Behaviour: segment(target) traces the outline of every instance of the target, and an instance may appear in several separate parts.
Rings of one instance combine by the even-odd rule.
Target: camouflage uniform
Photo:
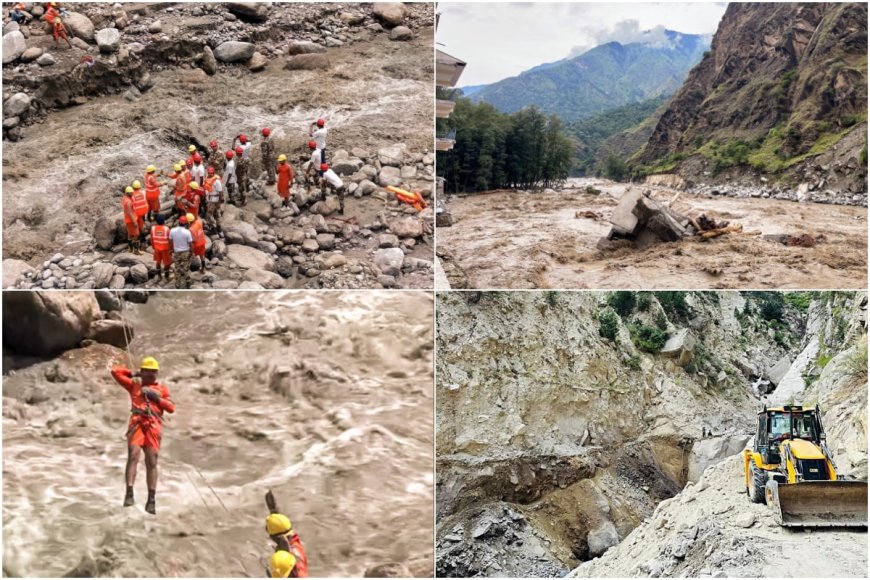
[[[321,199],[325,200],[327,195],[330,191],[334,194],[338,196],[340,205],[340,214],[344,214],[345,203],[346,185],[336,188],[329,184],[325,178],[320,178]]]
[[[185,251],[181,252],[173,252],[173,259],[175,274],[175,286],[179,289],[185,289],[190,288],[191,284],[190,275],[190,271],[191,251]]]
[[[240,195],[241,204],[244,205],[246,201],[246,197],[248,190],[248,172],[250,165],[250,159],[245,159],[240,155],[237,164],[236,173],[238,185],[238,191]]]
[[[208,165],[215,168],[216,173],[222,174],[226,165],[226,161],[225,154],[218,150],[213,150],[208,159]]]
[[[267,185],[275,185],[276,181],[276,177],[275,168],[276,164],[275,147],[271,137],[264,137],[261,146],[262,162],[267,175]]]

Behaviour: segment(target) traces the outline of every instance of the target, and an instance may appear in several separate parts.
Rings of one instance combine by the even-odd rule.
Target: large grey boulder
[[[398,248],[387,248],[374,251],[373,260],[374,264],[379,268],[382,273],[391,276],[398,276],[401,272],[402,265],[404,260],[404,254],[402,250]]]
[[[257,249],[248,246],[237,244],[229,244],[227,247],[227,258],[241,268],[250,269],[252,268],[270,271],[274,269],[274,261],[271,256]]]
[[[406,147],[404,143],[399,143],[379,149],[377,153],[380,162],[382,166],[386,166],[401,167],[403,164]]]
[[[255,45],[247,42],[233,41],[228,41],[219,45],[214,51],[215,58],[219,61],[228,63],[248,61],[253,55],[256,50]]]
[[[267,289],[278,289],[284,287],[284,279],[278,274],[257,268],[250,268],[245,273],[246,280],[252,281]]]
[[[94,265],[92,270],[95,286],[95,288],[101,289],[104,288],[108,288],[112,281],[115,268],[113,264],[105,262],[99,262]]]
[[[201,65],[202,70],[209,75],[215,75],[218,69],[217,61],[215,57],[214,53],[210,47],[205,46],[203,50],[203,57]]]
[[[378,176],[377,183],[383,187],[392,186],[398,186],[402,184],[401,171],[398,167],[383,166]]]
[[[247,222],[238,221],[225,225],[223,228],[226,240],[228,244],[242,244],[255,247],[259,241],[259,236],[254,226]]]
[[[72,35],[86,41],[94,41],[95,29],[93,22],[88,17],[78,13],[70,12],[64,20],[64,24]]]
[[[611,547],[619,544],[619,537],[613,522],[606,520],[587,534],[587,542],[590,558],[594,558],[600,556]]]
[[[16,30],[3,35],[2,50],[2,63],[5,64],[11,63],[23,55],[27,48],[25,38],[21,31]]]
[[[414,217],[402,217],[389,222],[388,227],[395,235],[401,238],[420,238],[423,234],[423,225],[422,220]]]
[[[691,358],[696,342],[695,338],[689,329],[685,328],[679,330],[667,340],[661,351],[662,355],[679,359],[679,364],[687,364]]]
[[[93,292],[48,292],[36,290],[25,292],[7,292],[3,294],[3,347],[18,353],[36,356],[51,356],[75,347],[87,336],[91,324],[101,316],[99,306]]]
[[[93,234],[96,246],[105,251],[110,250],[118,240],[118,228],[117,219],[105,217],[100,217],[95,224]]]
[[[268,8],[268,3],[264,2],[230,2],[225,5],[230,12],[243,19],[258,22],[264,22],[269,19]]]
[[[87,337],[100,343],[113,345],[119,348],[126,348],[133,337],[134,333],[133,328],[128,322],[119,320],[104,319],[94,321],[90,326]]]
[[[3,105],[3,117],[21,116],[29,111],[31,102],[31,98],[25,93],[20,92],[12,95]]]
[[[43,49],[40,47],[30,47],[25,50],[21,55],[21,62],[28,63],[37,60],[43,53]]]
[[[326,47],[311,41],[291,41],[289,45],[288,44],[287,54],[291,56],[303,54],[313,54],[326,52]]]
[[[694,443],[689,456],[687,477],[689,482],[697,482],[706,468],[742,451],[750,437],[745,435],[726,436],[700,440]]]
[[[372,12],[375,17],[384,24],[390,27],[396,26],[402,24],[406,15],[406,9],[403,3],[399,2],[375,2],[372,7]]]
[[[96,41],[101,53],[110,53],[117,52],[120,47],[121,37],[120,31],[116,28],[105,28],[96,33]]]
[[[2,263],[3,288],[14,288],[17,281],[28,273],[33,273],[36,271],[24,261],[16,259],[5,259]]]
[[[391,30],[390,35],[390,39],[394,41],[407,41],[413,39],[413,35],[412,31],[408,28],[404,26],[397,26]]]

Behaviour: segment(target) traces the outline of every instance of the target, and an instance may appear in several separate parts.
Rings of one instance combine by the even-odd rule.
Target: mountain
[[[789,173],[812,186],[841,187],[866,192],[867,46],[867,3],[731,3],[724,14],[709,51],[689,75],[664,112],[646,146],[631,163],[643,173],[677,169],[686,177],[708,174]]]
[[[488,102],[504,112],[514,112],[526,106],[535,105],[546,113],[553,113],[570,122],[589,117],[609,109],[673,93],[681,86],[690,69],[700,61],[709,44],[708,37],[666,31],[667,45],[639,43],[623,44],[612,42],[596,47],[576,57],[538,66],[513,77],[485,86],[467,95],[474,100]]]
[[[476,85],[461,87],[457,87],[462,91],[463,95],[469,97],[489,85],[485,84],[480,85]]]

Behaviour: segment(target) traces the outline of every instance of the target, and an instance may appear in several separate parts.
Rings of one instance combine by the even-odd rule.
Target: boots
[[[128,507],[134,505],[134,495],[132,486],[127,486],[126,491],[125,497],[123,505],[124,507]]]
[[[149,490],[148,495],[148,499],[145,506],[145,511],[153,515],[156,515],[156,502],[155,495],[157,493],[153,490]]]
[[[142,254],[141,247],[141,241],[137,239],[132,241],[133,253],[136,255],[140,255]]]

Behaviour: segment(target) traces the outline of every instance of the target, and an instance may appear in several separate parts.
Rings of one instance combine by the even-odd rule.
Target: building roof
[[[436,84],[439,86],[454,87],[458,81],[466,65],[466,63],[440,50],[436,50]]]

